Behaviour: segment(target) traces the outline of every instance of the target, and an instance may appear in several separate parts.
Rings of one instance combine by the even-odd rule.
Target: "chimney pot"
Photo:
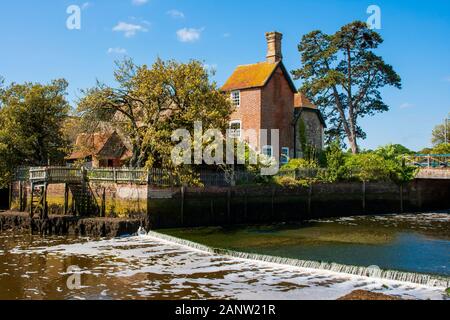
[[[281,61],[283,57],[282,56],[282,40],[283,36],[281,33],[277,32],[269,32],[267,33],[266,34],[266,38],[268,47],[267,54],[267,62],[271,63],[275,63]]]

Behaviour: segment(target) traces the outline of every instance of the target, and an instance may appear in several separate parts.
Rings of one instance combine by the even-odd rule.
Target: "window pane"
[[[241,136],[241,123],[238,121],[234,122],[233,121],[230,125],[230,133],[229,133],[231,138],[240,138]]]
[[[290,158],[289,155],[289,148],[285,147],[283,147],[281,153],[281,155],[280,160],[282,164],[285,164],[289,163]]]
[[[270,157],[272,157],[272,147],[270,146],[264,146],[262,150],[262,153],[267,156]]]
[[[233,105],[234,106],[239,107],[240,105],[240,91],[233,91],[231,94],[231,101]]]

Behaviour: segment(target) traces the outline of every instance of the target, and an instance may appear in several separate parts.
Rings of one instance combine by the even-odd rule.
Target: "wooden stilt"
[[[184,210],[185,192],[185,188],[183,185],[181,188],[181,194],[180,207],[181,226],[184,226]]]
[[[48,219],[49,216],[48,209],[47,195],[48,185],[46,184],[44,185],[43,204],[44,204],[43,211],[43,219]]]
[[[67,215],[68,214],[68,210],[69,194],[68,184],[66,182],[65,186],[64,197],[64,215]]]
[[[312,209],[312,199],[313,187],[312,182],[309,187],[308,194],[308,201],[307,205],[308,217],[311,217]]]
[[[19,181],[19,211],[22,212],[24,211],[23,204],[23,192],[22,181]]]
[[[12,206],[13,192],[13,182],[11,182],[9,186],[9,196],[8,209],[11,210],[12,210]]]
[[[103,188],[102,198],[101,209],[101,215],[102,217],[106,217],[106,188]]]
[[[31,183],[31,192],[30,199],[31,197],[30,208],[30,218],[33,219],[34,213],[34,207],[33,209],[34,205],[34,185],[35,184]]]
[[[404,208],[403,193],[403,185],[400,185],[400,213],[403,213],[404,212]]]
[[[362,204],[363,212],[367,211],[366,210],[366,183],[367,182],[363,181],[362,190]]]

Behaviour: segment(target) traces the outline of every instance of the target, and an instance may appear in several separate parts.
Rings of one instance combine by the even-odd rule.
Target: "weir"
[[[345,265],[334,263],[311,261],[272,256],[249,253],[240,252],[224,249],[213,248],[190,241],[166,235],[152,231],[146,235],[156,239],[173,243],[193,249],[212,254],[216,254],[233,258],[249,260],[281,265],[296,267],[304,269],[320,270],[328,272],[348,274],[348,275],[364,277],[383,280],[395,281],[445,289],[450,287],[450,278],[417,273],[406,272],[391,270],[383,270],[373,266],[369,267]]]

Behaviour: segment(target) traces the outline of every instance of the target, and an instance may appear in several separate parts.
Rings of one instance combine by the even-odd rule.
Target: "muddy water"
[[[393,281],[381,280],[335,273],[225,257],[203,252],[147,236],[125,238],[108,240],[94,239],[77,239],[53,237],[44,239],[23,234],[15,234],[7,232],[0,234],[0,299],[206,299],[336,299],[357,289],[362,289],[394,295],[408,299],[446,299],[443,288],[434,288]]]

